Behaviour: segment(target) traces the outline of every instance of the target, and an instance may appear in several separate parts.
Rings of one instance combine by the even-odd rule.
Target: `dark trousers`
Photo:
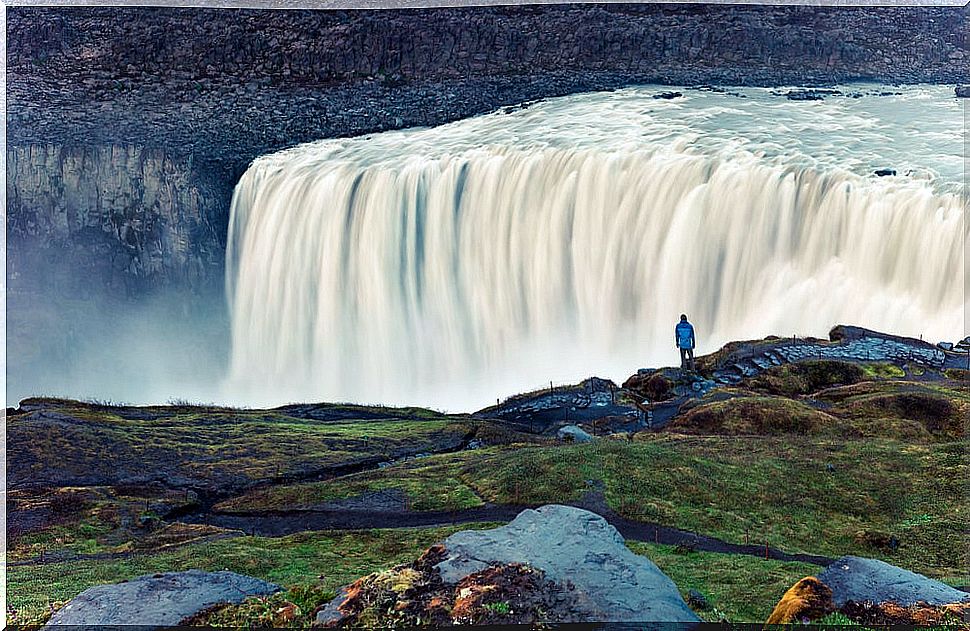
[[[692,371],[696,370],[695,369],[693,348],[680,348],[681,362],[681,369],[688,369]]]

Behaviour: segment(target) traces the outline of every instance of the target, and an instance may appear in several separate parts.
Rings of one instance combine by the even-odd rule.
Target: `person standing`
[[[675,344],[680,351],[681,359],[681,370],[688,369],[693,372],[695,370],[693,350],[695,346],[695,335],[693,326],[689,323],[686,314],[680,315],[680,321],[675,328]]]

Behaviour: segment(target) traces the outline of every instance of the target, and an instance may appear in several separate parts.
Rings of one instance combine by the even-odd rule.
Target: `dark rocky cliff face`
[[[197,294],[211,289],[211,282],[221,274],[221,251],[218,233],[209,220],[222,212],[222,192],[184,156],[172,156],[163,149],[132,145],[31,145],[11,146],[7,152],[9,232],[13,236],[7,274],[11,290],[25,290],[38,285],[66,293],[85,292],[83,285],[93,283],[126,296],[140,295],[156,287],[174,283]]]
[[[10,65],[19,69],[33,63],[36,73],[59,77],[68,71],[81,80],[135,82],[146,77],[202,80],[229,76],[256,80],[262,77],[318,86],[378,75],[399,76],[404,80],[457,78],[473,75],[534,74],[555,69],[646,72],[656,77],[711,70],[749,82],[773,76],[880,77],[900,80],[953,81],[966,70],[967,35],[964,12],[958,9],[781,7],[635,4],[350,11],[284,11],[92,8],[88,9],[13,9],[10,24]]]
[[[105,312],[118,319],[138,305],[165,303],[165,336],[201,319],[224,318],[222,282],[225,233],[233,184],[255,156],[310,140],[413,126],[435,125],[533,99],[640,83],[698,84],[817,85],[868,78],[886,82],[967,82],[970,42],[966,8],[837,8],[641,4],[637,5],[561,5],[448,9],[357,11],[280,11],[86,7],[9,7],[7,14],[7,230],[11,385],[15,391],[39,392],[26,375],[50,375],[49,365],[74,345],[75,336],[87,335],[82,323],[76,332],[64,323],[75,318],[103,328]],[[136,342],[147,315],[126,324]],[[21,370],[28,354],[36,355],[36,371]],[[90,368],[76,361],[71,370],[82,377]],[[193,338],[183,348],[199,348]]]

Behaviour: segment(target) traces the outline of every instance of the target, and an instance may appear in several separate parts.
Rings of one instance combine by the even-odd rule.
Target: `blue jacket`
[[[693,326],[689,322],[681,321],[675,326],[675,342],[680,349],[693,349],[695,346],[695,338]]]

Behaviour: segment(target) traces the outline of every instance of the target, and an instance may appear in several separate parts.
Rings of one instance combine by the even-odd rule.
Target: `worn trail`
[[[366,510],[336,510],[323,508],[314,510],[223,513],[216,512],[186,516],[184,520],[193,523],[204,523],[260,536],[276,537],[307,531],[401,528],[427,528],[469,523],[512,521],[522,510],[539,505],[500,504],[488,504],[479,507],[450,511]],[[566,503],[601,515],[628,540],[671,545],[683,545],[693,550],[732,554],[740,554],[783,561],[798,561],[825,566],[834,560],[826,556],[800,553],[789,553],[761,544],[735,544],[702,534],[654,523],[634,521],[621,516],[607,506],[601,492],[588,493],[581,501]]]

